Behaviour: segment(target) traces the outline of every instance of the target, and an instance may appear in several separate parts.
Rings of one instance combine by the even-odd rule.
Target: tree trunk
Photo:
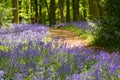
[[[30,6],[31,16],[31,20],[33,17],[33,9],[34,5],[33,4],[33,0],[29,1],[31,2],[31,8]]]
[[[100,12],[98,7],[97,0],[92,1],[94,0],[88,0],[89,6],[90,19],[94,20],[95,19],[98,17],[100,17]]]
[[[13,23],[15,23],[19,24],[19,4],[18,0],[12,0],[13,13],[13,17],[14,17],[13,19]]]
[[[64,7],[64,0],[59,0],[59,4],[60,14],[60,20],[62,24],[64,21],[64,13],[63,15]]]
[[[40,19],[39,17],[39,23],[42,23],[42,0],[39,0],[40,5],[39,6],[39,15]]]
[[[79,0],[72,0],[72,2],[73,6],[72,4],[73,12],[73,21],[79,21],[79,16],[80,18],[79,13]]]
[[[70,0],[66,0],[66,5],[67,9],[66,16],[66,22],[70,22]]]
[[[35,8],[35,18],[37,21],[38,17],[38,0],[34,0]]]
[[[75,18],[76,16],[76,21],[79,21],[80,20],[80,16],[79,12],[80,14],[79,9],[79,4],[80,0],[76,0],[76,8],[75,6],[76,12],[76,14]]]
[[[49,6],[47,2],[47,0],[43,0],[45,1],[45,5],[47,9],[48,16],[47,16],[49,20],[49,26],[50,24],[50,14],[51,16]]]
[[[22,2],[23,1],[19,0],[19,10],[23,9],[22,8]],[[19,22],[21,22],[22,18],[20,14],[19,19]],[[19,14],[23,13],[20,11],[19,11]]]
[[[50,6],[49,19],[49,26],[51,26],[55,24],[56,24],[55,17],[55,8],[56,10],[55,5],[55,0],[50,0]]]
[[[76,21],[75,14],[76,16],[75,4],[75,0],[72,0],[72,4],[73,14],[73,21]]]
[[[104,16],[104,11],[103,6],[102,6],[98,3],[101,1],[97,0],[97,4],[99,9],[100,15],[100,16]]]

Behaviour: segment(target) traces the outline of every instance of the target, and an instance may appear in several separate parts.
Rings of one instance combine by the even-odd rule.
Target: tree
[[[42,23],[42,0],[39,0],[39,22]],[[45,1],[46,1],[47,0],[45,0]]]
[[[55,17],[55,11],[56,9],[55,4],[55,0],[50,0],[50,4],[49,17],[49,26],[51,26],[55,24],[56,24]]]
[[[19,4],[18,0],[12,0],[13,13],[13,18],[14,16],[13,21],[13,22],[18,24],[19,22],[19,6],[18,2]]]
[[[64,13],[63,15],[64,7],[64,0],[59,0],[59,4],[60,14],[60,20],[62,24],[64,21]]]
[[[76,3],[75,11],[76,9],[76,15],[75,13],[76,17],[75,16],[77,22],[78,21],[80,20],[80,11],[79,10],[80,6],[79,8],[80,4],[80,0],[76,0],[76,1],[75,5]]]
[[[38,0],[34,0],[35,9],[34,7],[35,13],[35,18],[37,21],[38,15]]]
[[[104,8],[103,10],[104,6],[102,2],[105,0],[97,0],[97,4],[99,9],[100,15],[101,17],[104,16]]]
[[[98,17],[100,16],[100,11],[98,7],[98,1],[96,0],[88,0],[89,5],[89,9],[90,19],[94,20]]]
[[[66,5],[67,9],[66,14],[66,22],[70,22],[70,0],[66,0]]]
[[[72,4],[73,12],[73,21],[79,21],[80,16],[79,15],[79,1],[81,0],[72,0]]]

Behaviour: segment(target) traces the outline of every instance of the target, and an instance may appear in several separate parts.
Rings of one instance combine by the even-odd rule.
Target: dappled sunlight
[[[70,44],[72,47],[76,46],[80,46],[78,47],[83,46],[84,46],[88,44],[88,41],[84,39],[80,38],[81,37],[77,35],[73,32],[68,30],[53,28],[51,28],[50,31],[50,36],[53,38],[58,36],[62,39],[63,38],[65,38],[65,40],[69,47],[70,47]]]

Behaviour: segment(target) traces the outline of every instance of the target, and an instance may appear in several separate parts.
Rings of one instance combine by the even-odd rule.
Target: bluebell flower
[[[0,70],[0,79],[4,77],[5,72],[2,70]]]

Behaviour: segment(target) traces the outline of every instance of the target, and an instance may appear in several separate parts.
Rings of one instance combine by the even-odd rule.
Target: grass
[[[87,41],[88,44],[91,44],[91,41],[93,41],[93,38],[89,31],[87,29],[85,30],[86,29],[81,29],[76,26],[71,26],[73,25],[69,26],[63,26],[62,29],[69,30],[73,32],[75,32],[75,34],[79,36],[81,38]]]
[[[83,30],[75,26],[65,26],[61,28],[64,28],[62,29],[69,30],[75,32],[75,34],[79,36],[84,39],[87,39],[89,35],[87,30]]]

